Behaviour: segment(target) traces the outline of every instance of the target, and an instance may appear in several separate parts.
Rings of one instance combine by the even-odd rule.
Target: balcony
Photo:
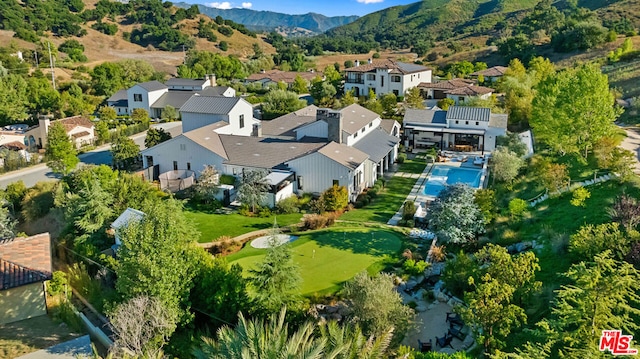
[[[345,81],[345,83],[358,84],[364,84],[364,79],[362,78],[357,78],[355,79],[351,78],[347,78]]]

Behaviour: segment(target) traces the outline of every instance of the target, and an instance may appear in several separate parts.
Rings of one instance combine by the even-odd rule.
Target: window
[[[479,122],[476,122],[476,126],[479,126]]]
[[[397,83],[401,82],[401,77],[396,75],[395,76],[391,76],[391,82],[395,82]]]
[[[462,102],[464,101],[464,97],[460,96],[459,98],[458,96],[458,99],[461,103]]]
[[[371,128],[372,127],[372,123],[373,122],[369,123],[369,127]]]
[[[397,90],[393,90],[393,94],[397,97],[399,95],[399,91]]]
[[[365,128],[364,127],[361,129],[361,133],[364,133],[365,132]]]
[[[173,167],[174,171],[177,171],[178,169],[178,163],[177,161],[173,161]]]
[[[459,124],[459,121],[457,120],[454,122],[457,124]]]
[[[469,121],[465,121],[465,125],[469,125]]]
[[[354,139],[357,138],[359,133],[357,132],[356,131],[353,135]]]
[[[339,180],[335,180],[334,178],[333,182],[333,186],[339,186]]]
[[[384,86],[384,76],[379,77],[381,78],[381,82],[380,85],[381,87]]]
[[[142,94],[134,94],[134,102],[142,102]]]
[[[298,176],[298,189],[302,190],[303,188],[303,183],[302,179],[303,180],[302,176]]]
[[[239,117],[239,126],[240,128],[244,128],[244,114],[241,114]]]
[[[367,80],[371,81],[375,81],[375,74],[368,74],[367,76]]]
[[[180,144],[180,150],[185,151],[186,151],[186,144]]]
[[[189,162],[187,162],[187,170],[191,170],[191,163]]]

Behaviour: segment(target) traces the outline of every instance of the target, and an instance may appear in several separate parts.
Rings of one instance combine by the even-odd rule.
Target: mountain
[[[316,32],[324,32],[330,29],[350,23],[358,19],[358,16],[339,16],[329,17],[315,13],[309,13],[301,15],[292,15],[268,11],[259,11],[248,9],[222,9],[214,8],[202,5],[198,5],[201,14],[214,18],[218,16],[244,25],[251,29],[271,31],[278,27],[297,28],[301,28]],[[173,4],[179,7],[187,8],[193,5],[181,2]]]

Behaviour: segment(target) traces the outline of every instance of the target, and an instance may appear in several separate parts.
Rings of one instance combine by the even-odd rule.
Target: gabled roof
[[[65,128],[66,132],[70,132],[72,130],[77,127],[93,128],[94,124],[87,117],[81,116],[75,116],[71,117],[65,118],[59,120],[53,121],[52,124],[56,122],[61,123]]]
[[[120,90],[107,99],[107,102],[111,102],[126,101],[128,100],[127,91],[126,89],[121,89],[123,90]]]
[[[138,83],[137,85],[150,92],[167,89],[169,88],[164,84],[158,81],[153,81]]]
[[[51,278],[52,267],[51,254],[51,243],[49,233],[44,233],[39,235],[23,238],[19,238],[0,240],[0,290],[3,290],[41,281],[46,280]]]
[[[275,167],[282,164],[287,161],[315,151],[327,143],[325,139],[320,141],[304,138],[298,141],[269,138],[237,136],[233,135],[219,135],[221,141],[228,158],[225,163],[234,165],[267,169]]]
[[[488,94],[494,92],[494,89],[482,86],[471,85],[471,86],[457,88],[445,91],[446,94],[454,95],[469,96],[478,96]]]
[[[72,134],[71,136],[75,139],[76,139],[87,136],[91,135],[91,133],[87,131],[83,131],[81,132]]]
[[[395,120],[391,119],[382,119],[381,121],[380,128],[382,128],[387,134],[392,135],[393,128],[397,125],[401,125]]]
[[[133,221],[141,221],[146,214],[139,210],[131,208],[127,208],[111,225],[111,229],[112,228],[117,230],[121,228],[126,227]]]
[[[443,81],[431,83],[422,82],[416,87],[421,88],[428,88],[446,90],[470,86],[475,83],[471,80],[456,78],[454,79]]]
[[[12,141],[14,142],[11,142],[0,145],[0,147],[7,148],[7,149],[16,151],[19,150],[25,150],[27,147],[24,143],[16,141]]]
[[[374,162],[380,162],[393,148],[400,140],[396,137],[388,134],[382,129],[375,129],[358,141],[353,147],[368,155],[369,159]]]
[[[224,93],[231,87],[225,86],[211,86],[213,87],[208,87],[203,90],[197,93],[201,96],[210,96],[214,97],[219,96],[224,96]]]
[[[219,121],[212,124],[195,129],[181,135],[185,137],[225,159],[229,158],[220,139],[219,134],[215,131],[218,129],[226,126],[229,124],[224,121]],[[180,136],[175,137],[179,138]],[[165,143],[170,141],[166,141]]]
[[[334,161],[350,169],[355,169],[370,157],[365,153],[356,148],[337,143],[333,141],[327,144],[319,150],[317,152]]]
[[[167,91],[157,100],[149,107],[154,108],[159,108],[161,109],[168,105],[173,107],[179,110],[196,92],[194,91]]]
[[[421,72],[431,70],[430,68],[420,65],[408,63],[399,62],[391,59],[386,59],[386,60],[369,63],[358,66],[345,69],[346,72],[367,72],[374,71],[378,69],[389,69],[391,73],[409,74]]]
[[[298,72],[275,70],[269,70],[262,72],[249,75],[245,80],[252,81],[259,81],[265,79],[275,82],[293,83],[298,75],[305,80],[310,81],[319,75],[322,78],[324,76],[322,72]]]
[[[403,121],[404,124],[412,123],[423,124],[436,124],[445,125],[447,118],[447,111],[442,110],[438,109],[437,110],[429,109],[406,109]]]
[[[342,114],[343,122],[343,131],[350,135],[358,131],[380,116],[376,113],[361,106],[357,104],[352,104],[340,110]]]
[[[508,115],[506,114],[491,114],[489,122],[489,127],[500,128],[506,129],[507,128],[508,120]]]
[[[495,66],[484,70],[478,71],[471,73],[472,76],[476,76],[481,75],[487,77],[498,77],[503,76],[508,69],[508,67],[502,66]]]
[[[316,114],[318,107],[314,105],[308,106],[293,112],[268,121],[263,121],[261,122],[263,134],[277,136],[295,136],[293,130],[299,127],[316,121]]]
[[[227,115],[236,105],[242,99],[238,97],[218,97],[194,95],[188,99],[180,109],[181,112],[211,114],[218,114]]]
[[[484,121],[486,122],[490,121],[491,111],[489,108],[482,108],[462,106],[451,106],[447,112],[446,116],[447,120],[451,119],[456,120]]]
[[[201,86],[210,81],[207,79],[199,79],[177,78],[170,78],[170,79],[166,81],[165,85],[168,86]]]

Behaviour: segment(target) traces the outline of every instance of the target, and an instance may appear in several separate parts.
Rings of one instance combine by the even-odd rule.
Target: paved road
[[[44,163],[39,165],[16,171],[0,176],[0,188],[4,189],[9,184],[18,180],[22,180],[28,188],[40,181],[52,180],[56,180],[60,177],[55,174]],[[112,161],[110,149],[110,145],[106,145],[78,156],[82,164],[105,164],[110,165]],[[171,123],[155,124],[152,127],[162,128],[171,133],[172,137],[179,135],[182,131],[181,122],[169,122]],[[144,142],[146,132],[144,132],[130,137],[139,145],[141,149],[145,149]]]

